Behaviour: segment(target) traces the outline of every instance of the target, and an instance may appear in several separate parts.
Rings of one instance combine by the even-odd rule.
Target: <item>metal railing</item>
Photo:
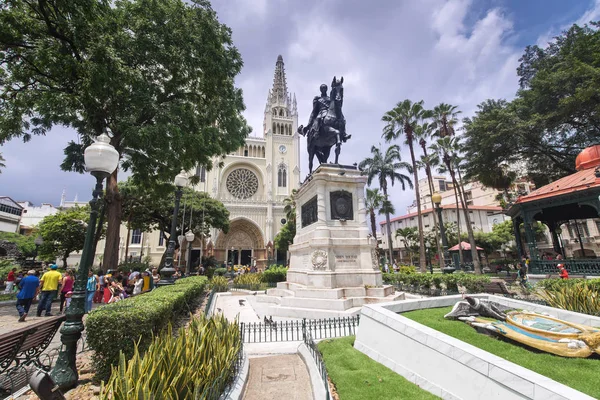
[[[270,288],[276,288],[278,283],[272,282],[262,282],[259,284],[239,284],[231,283],[227,286],[229,291],[239,291],[243,290],[252,291],[264,291]]]
[[[309,332],[314,339],[320,339],[355,335],[359,322],[360,317],[358,315],[353,317],[344,317],[320,319],[288,321],[272,321],[265,318],[265,322],[255,323],[241,323],[240,328],[243,341],[247,343],[276,342],[287,341],[302,341],[305,332]]]
[[[554,260],[535,260],[531,259],[529,265],[529,274],[551,274],[558,275],[560,272],[558,267],[559,263],[564,265],[569,274],[586,275],[600,275],[600,259],[576,259]]]
[[[325,364],[322,355],[308,330],[303,333],[303,340],[305,344],[310,352],[314,360],[321,377],[325,389],[326,395],[326,400],[330,400],[328,376]]]

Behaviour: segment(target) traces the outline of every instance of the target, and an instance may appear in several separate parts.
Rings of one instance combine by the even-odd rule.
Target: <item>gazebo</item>
[[[534,226],[535,221],[541,222],[548,227],[552,237],[553,249],[558,254],[564,254],[560,238],[560,225],[574,221],[600,217],[600,144],[585,149],[576,157],[576,168],[577,172],[542,187],[525,196],[521,196],[509,208],[506,212],[512,219],[518,252],[520,258],[526,255],[522,243],[519,226],[523,224],[530,262],[529,267],[530,273],[550,274],[558,272],[557,264],[564,263],[570,274],[595,275],[600,275],[600,261],[595,259],[575,258],[564,260],[542,260],[537,247]],[[580,255],[585,255],[581,234],[575,224],[581,250]]]
[[[457,255],[461,248],[462,248],[464,260],[465,263],[471,263],[473,262],[470,243],[466,242],[462,241],[464,242],[460,242],[460,249],[458,244],[448,249],[449,252],[454,254]],[[478,256],[480,256],[479,252],[485,250],[477,245],[476,248]]]

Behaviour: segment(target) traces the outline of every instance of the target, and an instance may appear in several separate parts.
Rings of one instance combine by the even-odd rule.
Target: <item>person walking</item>
[[[60,306],[59,313],[63,313],[63,308],[65,308],[66,298],[66,293],[72,292],[73,288],[74,281],[73,277],[73,273],[71,270],[67,270],[63,278],[62,279],[60,295]]]
[[[94,274],[92,270],[88,270],[88,277],[86,285],[86,295],[85,312],[88,313],[92,310],[94,296],[97,290],[99,290],[99,281],[98,277]]]
[[[36,271],[34,270],[29,270],[26,277],[22,279],[19,285],[20,290],[17,295],[17,300],[16,307],[18,311],[19,315],[19,322],[24,322],[28,314],[31,305],[33,300],[38,293],[40,282],[39,278],[35,275]]]
[[[15,284],[17,268],[12,268],[9,272],[7,276],[6,285],[4,292],[6,294],[12,293]]]
[[[57,270],[58,268],[56,264],[52,264],[49,271],[45,272],[40,281],[41,283],[41,295],[37,309],[37,316],[41,317],[42,312],[45,311],[45,316],[52,316],[51,310],[52,302],[56,297],[58,292],[59,283],[62,277],[62,276]]]

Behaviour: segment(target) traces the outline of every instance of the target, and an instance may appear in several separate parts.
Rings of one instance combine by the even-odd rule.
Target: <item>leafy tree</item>
[[[421,271],[425,273],[427,269],[426,260],[423,226],[420,197],[418,182],[418,171],[414,148],[415,135],[414,135],[416,127],[425,119],[430,117],[430,112],[423,107],[423,100],[414,103],[407,99],[399,103],[382,117],[382,121],[386,123],[382,135],[388,143],[403,136],[405,137],[405,142],[409,148],[411,157],[413,178],[415,183],[415,193],[417,206],[418,220],[420,255],[419,261]]]
[[[47,259],[53,259],[60,258],[63,263],[63,267],[67,268],[67,259],[71,253],[81,251],[84,246],[87,224],[89,217],[89,207],[76,207],[45,217],[38,226],[39,232],[44,241],[39,250],[40,257]]]
[[[166,242],[170,240],[171,221],[174,209],[175,189],[173,185],[167,185],[148,187],[137,185],[132,178],[119,184],[123,199],[123,221],[127,223],[130,229],[139,229],[143,231],[150,231],[158,229]],[[178,221],[182,221],[177,225],[176,236],[182,235],[191,230],[194,234],[205,237],[210,236],[210,227],[222,230],[226,233],[229,229],[229,212],[219,200],[211,198],[209,194],[189,188],[184,188],[180,204],[185,204],[185,218],[183,205],[179,210]]]
[[[413,185],[409,177],[399,171],[405,170],[410,173],[413,170],[411,165],[402,161],[398,145],[392,145],[386,151],[384,155],[379,148],[372,146],[371,150],[372,156],[365,159],[359,164],[359,168],[367,177],[367,182],[369,186],[375,178],[377,179],[385,200],[389,200],[387,188],[389,178],[392,187],[397,180],[401,185],[402,189],[405,190],[407,185],[412,189]],[[386,212],[386,223],[388,242],[389,258],[390,262],[393,261],[393,242],[391,232],[390,212]]]
[[[9,232],[0,232],[0,240],[5,240],[15,244],[20,252],[22,258],[34,257],[36,254],[36,247],[34,241],[37,236],[31,235],[27,236],[15,233]]]
[[[212,156],[230,153],[241,146],[250,130],[241,114],[244,109],[241,91],[233,85],[242,65],[241,56],[232,43],[230,29],[218,21],[215,13],[206,1],[194,1],[190,4],[180,0],[60,1],[42,1],[8,0],[0,5],[0,113],[0,144],[16,136],[28,141],[32,135],[44,135],[56,124],[75,128],[81,137],[78,143],[70,142],[65,149],[66,158],[61,167],[66,170],[84,171],[83,151],[100,133],[109,132],[112,144],[121,156],[121,169],[132,171],[135,181],[150,187],[157,182],[170,182],[181,169],[190,170],[197,164],[210,165]],[[121,220],[121,197],[117,185],[118,169],[108,178],[106,194],[108,227],[103,265],[115,268],[118,261],[119,231]]]
[[[366,190],[366,204],[367,212],[369,213],[372,231],[373,236],[377,243],[377,234],[376,219],[375,212],[381,209],[384,198],[380,192],[379,193],[379,188],[370,189],[368,187]]]
[[[598,70],[600,66],[600,32],[596,21],[582,27],[574,25],[543,47],[535,45],[526,47],[517,70],[520,80],[520,88],[515,99],[509,103],[503,100],[488,100],[480,104],[474,117],[465,120],[466,152],[470,173],[475,176],[479,171],[483,176],[494,175],[498,165],[522,162],[526,167],[528,175],[538,187],[575,171],[575,158],[582,149],[600,142],[600,106]]]

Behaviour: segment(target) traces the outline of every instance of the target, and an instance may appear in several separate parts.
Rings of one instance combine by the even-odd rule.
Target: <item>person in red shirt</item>
[[[560,278],[563,279],[568,279],[569,277],[568,272],[564,266],[560,266],[559,268],[560,272]]]
[[[17,270],[17,268],[12,268],[11,272],[10,270],[7,276],[6,285],[4,293],[12,293],[15,284],[16,276],[15,278],[15,273]]]

